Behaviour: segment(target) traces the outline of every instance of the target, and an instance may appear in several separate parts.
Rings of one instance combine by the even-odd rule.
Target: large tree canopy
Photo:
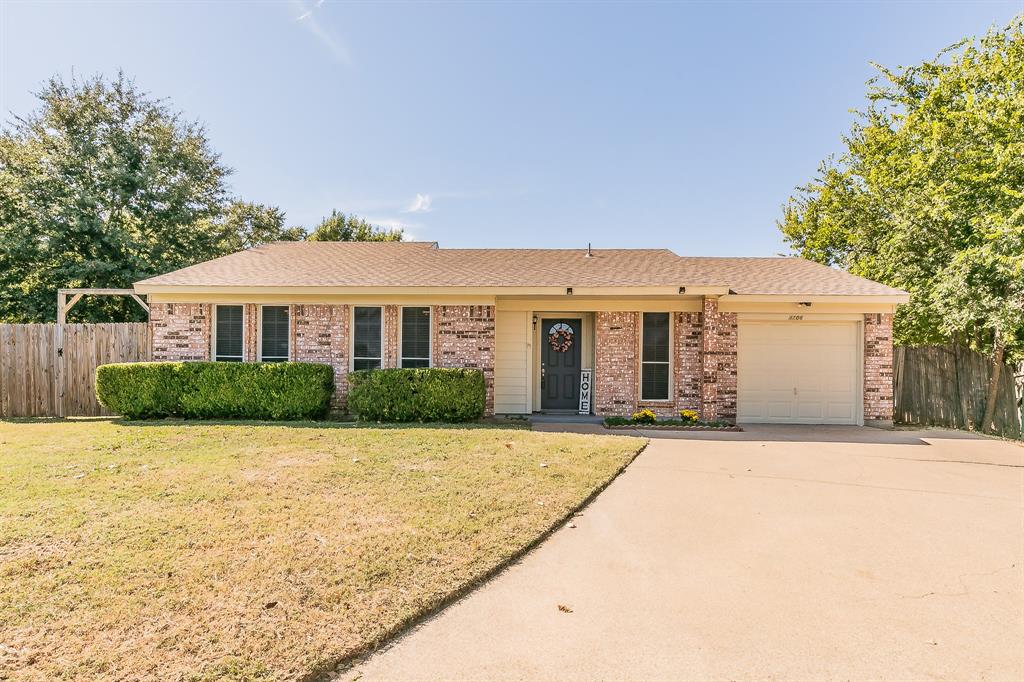
[[[31,322],[55,319],[55,290],[61,287],[126,287],[138,279],[200,261],[222,253],[223,225],[217,221],[225,199],[225,178],[230,172],[211,149],[201,126],[183,119],[121,75],[109,82],[99,77],[83,81],[54,78],[38,93],[41,109],[23,118],[17,117],[0,133],[0,320]],[[85,300],[74,309],[77,316],[112,320],[137,318],[141,311],[133,302],[110,299]]]
[[[404,232],[400,229],[388,229],[376,227],[364,219],[353,215],[348,215],[333,209],[331,215],[324,218],[309,234],[307,239],[311,241],[402,241]]]
[[[112,81],[97,77],[83,81],[54,78],[37,94],[41,108],[24,118],[16,117],[0,134],[0,322],[42,322],[56,319],[56,289],[71,287],[122,288],[144,278],[271,241],[292,240],[387,241],[402,240],[402,231],[377,228],[363,219],[334,211],[308,236],[302,227],[286,227],[284,212],[274,206],[229,199],[225,180],[231,171],[222,164],[199,124],[187,121],[120,74]],[[136,303],[116,298],[86,298],[71,311],[73,320],[115,321],[145,319]]]
[[[220,246],[224,253],[230,253],[275,241],[299,241],[307,238],[303,227],[285,227],[286,214],[277,207],[236,200],[229,205],[221,218],[225,242]]]
[[[817,177],[789,200],[779,225],[785,237],[799,254],[912,292],[912,301],[897,312],[895,333],[898,343],[913,344],[953,340],[990,355],[996,368],[1004,356],[1024,360],[1024,32],[1024,19],[1019,17],[1003,30],[993,30],[979,40],[966,40],[942,51],[936,59],[914,66],[893,69],[878,66],[879,74],[869,85],[868,104],[844,139],[847,151],[823,164]]]

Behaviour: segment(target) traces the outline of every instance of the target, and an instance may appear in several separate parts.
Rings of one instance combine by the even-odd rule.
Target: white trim
[[[266,362],[263,358],[262,343],[263,315],[263,309],[266,307],[285,308],[287,317],[287,337],[288,351],[283,361],[286,362],[290,361],[292,356],[292,343],[291,336],[293,320],[292,319],[292,306],[288,304],[258,304],[259,312],[257,322],[257,340],[256,357],[258,362]]]
[[[526,342],[526,413],[530,414],[535,410],[534,397],[535,384],[539,385],[539,381],[535,380],[535,371],[539,379],[539,367],[535,359],[535,353],[534,340],[536,332],[533,321],[537,314],[535,311],[527,311],[525,328]],[[496,307],[496,321],[498,312]],[[537,405],[539,408],[539,399]]]
[[[640,403],[653,403],[669,405],[673,404],[674,378],[674,339],[675,313],[668,311],[650,311],[646,312],[640,312],[639,329],[638,367],[639,371],[637,386],[638,390],[638,399]],[[655,361],[645,362],[643,358],[644,324],[644,317],[648,314],[666,314],[668,318],[668,362]],[[668,381],[666,398],[643,398],[643,364],[668,364]]]
[[[855,304],[860,303],[891,304],[895,305],[909,303],[910,294],[905,292],[886,294],[743,294],[732,294],[720,297],[722,302],[737,303],[762,302],[773,302],[778,303],[789,302],[846,303]]]
[[[241,325],[242,323],[242,353],[238,357],[240,362],[245,362],[245,355],[247,336],[246,304],[242,303],[216,303],[211,305],[211,342],[209,358],[214,362],[219,362],[217,352],[216,338],[217,328],[217,308],[221,306],[237,306],[241,308],[242,312]],[[230,360],[224,360],[225,362]]]
[[[575,286],[571,284],[563,286],[490,286],[463,285],[457,286],[373,286],[249,285],[158,284],[141,281],[132,285],[137,294],[183,294],[190,293],[267,294],[285,295],[294,294],[340,294],[349,296],[368,295],[418,295],[422,296],[445,295],[498,296],[528,296],[541,295],[561,298],[566,296],[566,287],[572,287],[574,296],[635,296],[639,297],[658,296],[676,297],[685,296],[718,295],[723,296],[730,294],[728,286],[708,285],[694,285],[683,282],[671,285],[614,286]],[[678,294],[680,285],[686,288],[686,294]],[[797,300],[808,300],[806,297],[792,297]]]
[[[360,360],[369,360],[378,359],[380,363],[380,368],[384,368],[384,349],[386,341],[385,333],[386,305],[350,305],[349,344],[349,371],[355,371],[355,362],[357,358],[354,354],[355,338],[355,312],[357,308],[376,308],[380,310],[380,337],[379,358],[359,357]]]
[[[402,338],[402,333],[404,321],[403,317],[405,308],[426,308],[428,312],[428,355],[427,359],[428,363],[427,367],[433,367],[433,306],[429,305],[403,305],[398,306],[397,333],[397,363],[399,368],[404,367],[404,362],[405,358],[403,353]],[[412,360],[421,360],[424,358],[408,358]]]
[[[802,309],[790,312],[776,313],[747,313],[741,312],[737,313],[737,321],[750,322],[777,322],[782,321],[805,322],[848,322],[863,321],[864,313],[855,314],[847,313],[824,313],[806,312]]]

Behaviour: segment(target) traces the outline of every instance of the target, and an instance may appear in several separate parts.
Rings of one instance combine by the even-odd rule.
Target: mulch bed
[[[656,424],[624,424],[620,425],[604,425],[604,428],[611,430],[636,430],[640,429],[647,430],[688,431],[708,431],[731,432],[743,432],[742,428],[734,425],[724,426],[694,425]]]

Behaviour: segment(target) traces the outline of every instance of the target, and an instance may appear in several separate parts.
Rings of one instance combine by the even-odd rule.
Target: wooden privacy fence
[[[99,365],[120,362],[146,361],[150,360],[150,331],[147,323],[108,323],[104,324],[0,324],[0,417],[54,416],[90,416],[110,414],[98,403],[95,393],[95,370]]]
[[[949,345],[914,347],[896,347],[894,356],[895,398],[895,421],[904,423],[942,426],[963,429],[979,429],[983,418],[987,397],[991,363],[983,355],[962,347]],[[1005,364],[1001,371],[995,416],[996,430],[1004,436],[1017,437],[1021,434],[1020,414],[1017,402],[1014,368]]]

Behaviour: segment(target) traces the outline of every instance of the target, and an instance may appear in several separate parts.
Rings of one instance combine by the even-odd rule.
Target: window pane
[[[430,339],[430,307],[403,307],[402,312],[402,367],[424,367],[429,365]]]
[[[216,310],[216,337],[215,360],[241,361],[243,353],[243,307],[239,305],[217,305]]]
[[[644,400],[667,400],[669,397],[669,365],[666,363],[644,363],[642,366],[642,389],[641,398]]]
[[[288,360],[289,342],[288,306],[263,306],[262,312],[261,360],[267,362],[276,362]]]
[[[669,313],[644,313],[643,320],[643,337],[642,362],[669,362]]]
[[[374,369],[380,369],[381,363],[380,359],[354,359],[353,364],[355,370]]]
[[[381,307],[356,307],[354,313],[354,358],[381,358]],[[379,361],[376,366],[380,366]]]

